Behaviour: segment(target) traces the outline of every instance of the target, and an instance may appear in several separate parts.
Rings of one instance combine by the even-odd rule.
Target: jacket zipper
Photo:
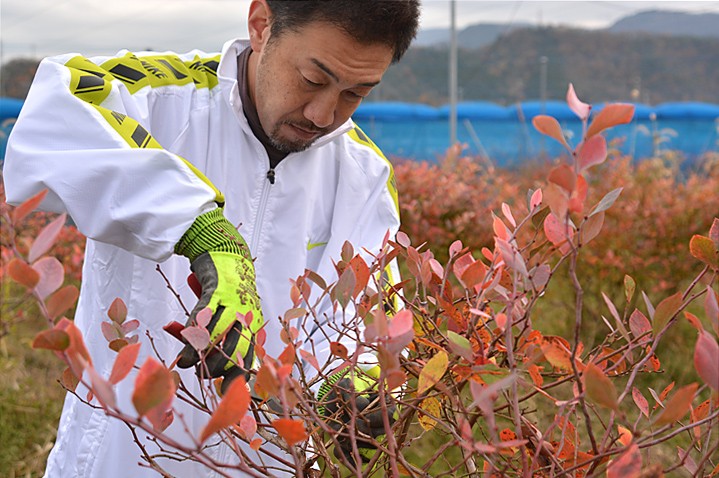
[[[252,241],[250,246],[250,250],[257,251],[263,222],[271,187],[275,182],[275,170],[271,167],[268,171],[266,176],[268,181],[263,181],[263,185],[261,194],[260,203],[258,208],[257,219],[254,226]]]

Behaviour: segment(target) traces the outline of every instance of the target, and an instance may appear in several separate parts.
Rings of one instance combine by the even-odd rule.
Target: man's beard
[[[303,151],[309,148],[316,140],[330,132],[326,129],[318,129],[313,125],[305,123],[299,123],[288,120],[283,120],[275,125],[275,126],[268,136],[273,147],[284,153],[294,153]],[[284,124],[296,126],[307,131],[317,131],[318,136],[309,141],[302,141],[300,140],[292,141],[280,135],[280,129]]]

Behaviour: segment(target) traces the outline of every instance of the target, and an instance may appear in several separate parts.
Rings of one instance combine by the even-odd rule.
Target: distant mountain
[[[682,12],[658,11],[645,11],[621,19],[606,30],[610,32],[621,33],[648,33],[661,35],[707,37],[719,38],[719,14],[711,13],[694,14]]]
[[[508,33],[519,28],[524,28],[531,25],[527,23],[518,23],[509,25],[489,23],[473,24],[458,31],[457,36],[458,43],[463,48],[474,49],[483,47],[492,43],[501,35]],[[448,45],[450,41],[450,31],[446,28],[434,28],[419,31],[413,45],[419,47],[444,47]]]
[[[584,30],[564,28],[519,28],[478,49],[460,48],[458,54],[458,78],[460,99],[465,101],[484,100],[507,104],[541,97],[542,73],[540,58],[546,57],[546,98],[560,100],[565,97],[568,84],[573,83],[581,99],[594,103],[606,101],[638,101],[651,104],[674,101],[701,101],[719,104],[719,38],[626,33],[613,33],[606,30]],[[440,105],[448,102],[448,47],[423,47],[413,46],[401,61],[389,69],[382,82],[371,95],[369,101],[408,101]]]
[[[719,14],[711,13],[696,14],[672,11],[644,11],[624,17],[605,30],[614,33],[645,33],[674,36],[686,36],[719,38]],[[458,43],[461,48],[474,49],[483,47],[492,43],[500,36],[521,28],[532,27],[527,23],[517,23],[509,25],[490,23],[481,23],[468,26],[458,31]],[[413,45],[417,47],[443,47],[449,45],[449,28],[433,28],[419,31]]]

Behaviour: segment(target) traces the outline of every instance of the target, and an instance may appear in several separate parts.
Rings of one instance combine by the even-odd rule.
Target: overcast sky
[[[250,0],[0,0],[0,53],[3,61],[19,56],[38,57],[67,52],[77,52],[88,56],[114,53],[124,48],[131,50],[162,50],[185,51],[196,48],[207,51],[218,51],[226,39],[246,36],[246,16]],[[678,11],[719,13],[719,1],[491,1],[457,0],[457,23],[460,28],[470,24],[486,22],[507,24],[521,22],[546,25],[565,25],[588,28],[604,28],[622,17],[640,11],[661,9]],[[424,0],[423,6],[422,28],[449,27],[449,0]]]

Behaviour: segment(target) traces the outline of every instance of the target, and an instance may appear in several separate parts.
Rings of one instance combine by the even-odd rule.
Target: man
[[[115,357],[101,333],[100,324],[113,300],[119,296],[128,305],[129,317],[141,320],[140,339],[150,334],[162,358],[173,358],[182,346],[161,330],[171,320],[185,321],[186,314],[156,269],[158,263],[185,304],[194,304],[194,297],[185,284],[189,259],[204,291],[192,315],[208,304],[215,314],[208,328],[216,338],[232,327],[225,339],[225,350],[232,360],[221,359],[210,365],[210,374],[230,380],[246,371],[252,361],[251,335],[264,320],[268,338],[279,337],[279,317],[292,306],[289,281],[310,268],[332,281],[343,242],[349,241],[359,250],[377,251],[386,233],[395,234],[399,224],[392,167],[349,117],[378,82],[391,62],[400,60],[417,30],[419,1],[287,1],[253,0],[248,13],[249,42],[229,41],[218,56],[195,51],[184,55],[147,53],[88,59],[74,54],[43,60],[9,143],[4,172],[8,202],[19,203],[44,188],[50,189],[42,208],[68,212],[88,239],[82,289],[75,320],[83,333],[98,372],[107,377]],[[139,452],[126,425],[68,396],[65,402],[57,439],[47,465],[47,477],[156,477],[156,472],[137,466]],[[167,433],[179,442],[192,447],[185,425],[196,437],[208,418],[177,401],[180,413]],[[158,463],[174,476],[208,476],[206,468],[161,457]],[[328,335],[307,330],[301,338],[323,362],[329,355]],[[131,376],[116,387],[120,406],[130,411]],[[179,366],[193,367],[199,358],[190,347],[184,347]],[[235,322],[236,312],[254,315],[250,331]],[[279,340],[267,340],[267,355],[277,356],[284,346]],[[232,460],[227,448],[211,449],[220,463]],[[158,453],[157,445],[140,437],[149,453]],[[153,351],[144,343],[138,363]],[[185,383],[192,381],[192,367],[183,375]],[[321,316],[333,321],[328,309]]]

